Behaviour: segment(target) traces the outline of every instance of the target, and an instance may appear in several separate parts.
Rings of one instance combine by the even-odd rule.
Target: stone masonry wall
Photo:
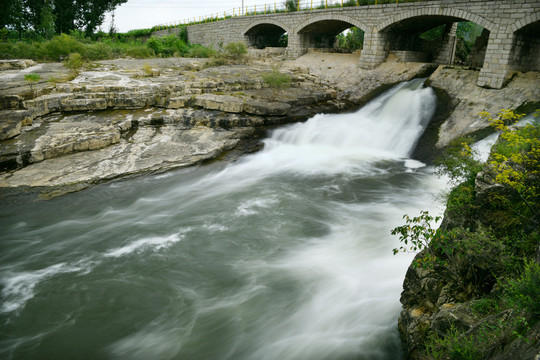
[[[190,42],[216,47],[233,42],[244,42],[248,45],[248,40],[245,35],[248,30],[257,25],[264,24],[272,24],[282,27],[288,34],[289,43],[287,50],[288,58],[295,58],[307,52],[309,46],[302,31],[310,24],[321,21],[344,21],[365,31],[364,46],[359,66],[365,68],[377,67],[388,56],[387,35],[392,32],[392,26],[406,19],[415,18],[419,21],[437,16],[444,21],[472,21],[487,29],[490,33],[485,59],[478,81],[478,86],[498,88],[502,86],[513,66],[517,66],[521,69],[538,69],[539,46],[531,46],[533,52],[517,64],[513,53],[515,49],[515,32],[527,25],[540,21],[540,2],[535,0],[433,0],[419,2],[351,7],[251,16],[240,16],[216,22],[188,26],[188,38]]]

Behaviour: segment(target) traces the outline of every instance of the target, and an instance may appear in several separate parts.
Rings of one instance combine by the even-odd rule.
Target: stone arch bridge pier
[[[484,32],[477,40],[468,61],[481,69],[478,79],[478,86],[497,89],[502,87],[512,71],[540,71],[540,0],[433,0],[404,3],[335,8],[232,17],[221,21],[188,26],[188,38],[190,42],[218,48],[232,42],[243,42],[249,46],[261,48],[278,46],[283,34],[287,34],[288,42],[285,49],[286,56],[291,59],[301,56],[311,48],[331,48],[336,35],[353,26],[364,31],[364,42],[358,66],[368,69],[374,68],[384,61],[390,52],[398,54],[406,61],[429,61],[441,64],[451,64],[455,49],[456,22],[470,21],[482,27]],[[427,51],[419,38],[419,34],[443,24],[447,26],[444,40]]]

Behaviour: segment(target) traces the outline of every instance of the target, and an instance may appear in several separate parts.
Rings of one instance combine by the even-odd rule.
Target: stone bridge
[[[312,48],[331,48],[337,34],[354,26],[364,31],[364,42],[358,66],[368,69],[374,68],[384,61],[390,52],[401,53],[405,61],[429,61],[442,64],[452,63],[455,47],[455,23],[469,21],[478,24],[484,29],[473,49],[470,57],[472,64],[481,68],[478,80],[478,86],[500,89],[513,71],[540,71],[540,0],[433,0],[414,2],[309,10],[294,12],[233,17],[221,21],[187,26],[189,42],[217,48],[232,42],[243,42],[252,47],[264,48],[276,46],[281,36],[286,33],[289,37],[285,52],[288,58],[297,58]],[[427,46],[418,36],[424,32],[442,24],[447,25],[444,41]]]

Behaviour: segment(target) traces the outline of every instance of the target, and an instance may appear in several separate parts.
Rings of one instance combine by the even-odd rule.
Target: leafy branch
[[[524,116],[524,114],[517,114],[507,109],[502,109],[494,119],[488,112],[483,112],[479,115],[488,120],[496,130],[500,131],[501,142],[492,155],[489,164],[495,175],[495,182],[505,185],[512,189],[519,197],[530,212],[530,219],[537,224],[539,223],[538,202],[540,195],[539,179],[540,175],[540,126],[531,124],[518,129],[513,128],[509,126]]]

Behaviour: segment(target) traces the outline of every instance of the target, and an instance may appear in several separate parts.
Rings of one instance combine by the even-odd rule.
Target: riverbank
[[[391,57],[375,70],[358,69],[358,55],[310,53],[294,61],[252,61],[248,64],[211,66],[206,59],[171,58],[142,60],[126,59],[95,62],[75,76],[60,63],[17,63],[18,68],[0,72],[0,139],[2,146],[0,154],[0,188],[13,191],[36,189],[46,198],[80,190],[96,183],[138,174],[160,172],[194,165],[214,159],[231,150],[238,154],[259,149],[265,127],[304,120],[317,113],[333,113],[359,107],[393,84],[414,78],[429,76],[428,81],[441,94],[438,114],[428,128],[414,156],[425,162],[433,157],[437,147],[445,147],[453,138],[482,130],[489,126],[476,115],[482,110],[495,111],[501,108],[514,108],[540,98],[539,73],[517,74],[503,90],[489,90],[476,87],[477,71],[439,66],[436,71],[434,65],[421,63],[402,63]],[[276,69],[290,77],[290,87],[271,89],[263,77]],[[41,77],[34,83],[24,80],[27,74],[37,74]]]
[[[252,151],[261,145],[254,143],[261,134],[256,129],[287,122],[302,120],[320,111],[334,112],[347,105],[335,101],[335,91],[314,81],[313,77],[298,71],[287,71],[291,86],[286,90],[273,90],[265,86],[263,76],[273,70],[269,65],[236,65],[204,68],[205,60],[180,59],[132,60],[119,60],[99,62],[69,81],[57,81],[70,75],[60,64],[38,64],[25,69],[0,73],[2,96],[0,116],[2,120],[0,163],[3,171],[0,182],[2,188],[40,188],[47,197],[78,190],[95,183],[137,174],[164,171],[194,165],[213,159],[230,150]],[[24,81],[24,74],[39,74],[41,78],[35,85]]]

